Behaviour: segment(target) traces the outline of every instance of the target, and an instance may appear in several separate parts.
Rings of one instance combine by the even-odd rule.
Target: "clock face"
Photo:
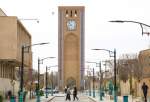
[[[67,22],[67,26],[68,30],[75,30],[76,28],[76,24],[75,20],[68,20]]]

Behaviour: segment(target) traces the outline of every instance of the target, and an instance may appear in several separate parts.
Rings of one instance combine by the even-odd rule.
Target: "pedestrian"
[[[69,86],[67,89],[66,96],[66,101],[69,100],[70,102],[71,99],[70,94],[71,94]]]
[[[145,81],[142,86],[142,88],[144,96],[145,102],[147,102],[147,95],[148,87],[145,83]]]
[[[66,85],[64,90],[65,94],[67,93],[67,89]]]
[[[7,94],[8,96],[9,101],[12,95],[12,93],[10,89]]]
[[[77,93],[77,89],[78,88],[74,87],[73,92],[73,101],[75,101],[75,97],[78,101]]]

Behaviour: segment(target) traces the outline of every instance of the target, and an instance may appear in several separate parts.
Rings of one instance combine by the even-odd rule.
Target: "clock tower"
[[[81,90],[83,88],[84,84],[83,80],[84,70],[84,12],[84,7],[82,6],[59,6],[58,11],[58,57],[59,77],[59,87],[61,90],[64,89],[65,86],[69,86],[71,88],[74,86]]]

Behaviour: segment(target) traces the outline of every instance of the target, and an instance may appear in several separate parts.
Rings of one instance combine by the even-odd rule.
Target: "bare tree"
[[[119,79],[124,81],[125,82],[128,80],[129,68],[126,63],[126,59],[119,59],[117,65],[118,73]]]
[[[53,75],[53,85],[58,87],[58,72],[55,72]]]
[[[54,89],[55,88],[58,86],[58,72],[51,72],[48,79],[48,83],[51,87],[52,84]]]
[[[122,80],[126,82],[126,80],[130,79],[129,80],[130,84],[130,93],[133,94],[136,92],[133,92],[137,90],[135,88],[134,90],[132,84],[133,82],[132,78],[133,80],[133,78],[137,80],[141,80],[142,76],[142,68],[140,64],[138,59],[137,54],[125,54],[118,60],[118,64],[119,76],[120,80]]]
[[[138,80],[140,80],[142,77],[142,68],[139,62],[137,54],[125,54],[123,55],[122,56],[122,57],[119,61],[120,70],[123,70],[121,69],[124,65],[126,67],[127,71],[124,72],[128,73],[128,76],[131,76]],[[119,73],[121,74],[125,73],[123,72],[124,73]]]

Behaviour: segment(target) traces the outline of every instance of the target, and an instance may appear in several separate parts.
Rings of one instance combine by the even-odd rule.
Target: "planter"
[[[123,102],[128,102],[128,96],[123,96]]]

